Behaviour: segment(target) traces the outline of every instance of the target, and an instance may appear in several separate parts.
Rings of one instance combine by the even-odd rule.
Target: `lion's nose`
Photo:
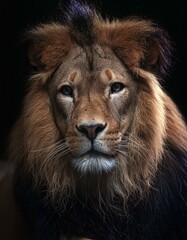
[[[91,123],[93,124],[87,123],[82,123],[84,124],[79,124],[81,125],[77,126],[77,130],[85,135],[86,135],[87,138],[91,141],[93,141],[96,137],[98,134],[99,133],[103,131],[106,127],[106,124],[94,123],[95,124]]]

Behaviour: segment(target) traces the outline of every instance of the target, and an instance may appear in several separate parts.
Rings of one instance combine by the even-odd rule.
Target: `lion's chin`
[[[90,173],[93,174],[100,174],[105,172],[110,172],[116,167],[117,163],[117,162],[114,156],[112,156],[98,152],[94,151],[90,151],[80,156],[73,159],[72,161],[72,165],[74,169],[75,169],[82,174]]]

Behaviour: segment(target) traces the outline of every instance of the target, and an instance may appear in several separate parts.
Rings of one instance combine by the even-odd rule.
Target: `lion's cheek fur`
[[[153,177],[156,173],[158,165],[161,160],[164,153],[164,148],[166,137],[166,112],[164,103],[163,98],[164,94],[160,88],[158,83],[153,75],[139,70],[139,74],[141,74],[144,78],[145,86],[140,86],[137,99],[136,106],[134,111],[133,120],[130,126],[131,136],[132,136],[129,141],[128,159],[126,163],[122,168],[127,170],[126,178],[129,177],[128,181],[124,181],[130,183],[131,187],[136,189],[141,192],[146,189],[146,185],[150,187]],[[143,180],[145,183],[145,188],[142,189],[142,184],[139,183]],[[120,164],[124,165],[125,164],[120,161]]]
[[[36,88],[30,91],[27,95],[25,100],[25,104],[23,110],[22,115],[18,121],[17,120],[16,126],[12,134],[12,139],[11,143],[9,147],[11,154],[10,158],[17,159],[17,164],[20,164],[21,161],[27,162],[27,168],[37,174],[41,169],[41,176],[43,171],[42,168],[47,166],[47,161],[44,167],[43,163],[43,159],[47,159],[47,156],[50,152],[50,148],[57,140],[59,134],[54,123],[50,110],[49,101],[45,92]],[[16,135],[19,136],[20,142],[14,138]],[[27,131],[23,130],[27,128]]]

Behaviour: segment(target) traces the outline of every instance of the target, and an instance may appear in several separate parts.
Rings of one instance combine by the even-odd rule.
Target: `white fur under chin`
[[[72,161],[72,166],[78,171],[83,174],[88,173],[96,174],[104,172],[111,172],[115,167],[117,163],[114,157],[98,153],[88,153],[76,158],[75,157]]]

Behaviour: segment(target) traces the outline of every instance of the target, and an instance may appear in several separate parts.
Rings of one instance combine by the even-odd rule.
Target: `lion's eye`
[[[125,87],[123,83],[118,82],[114,82],[111,86],[111,91],[110,89],[111,93],[112,94],[117,93],[124,89],[124,87]]]
[[[63,95],[71,97],[73,96],[73,88],[69,85],[63,85],[60,89],[60,91]]]

